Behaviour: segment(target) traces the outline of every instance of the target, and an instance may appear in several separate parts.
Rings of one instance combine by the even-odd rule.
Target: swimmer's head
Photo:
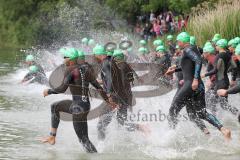
[[[66,49],[66,51],[64,53],[64,63],[66,66],[75,65],[79,56],[78,51],[74,48],[68,48],[70,49]]]
[[[139,42],[141,46],[143,46],[147,45],[147,44],[146,40],[140,40]]]
[[[213,38],[212,39],[212,43],[214,44],[218,43],[216,42],[221,39],[221,35],[219,34],[215,34]]]
[[[211,55],[214,55],[215,53],[215,49],[210,43],[209,45],[205,45],[203,49],[203,56],[205,59],[209,59],[207,58]]]
[[[238,44],[236,40],[235,39],[231,39],[228,43],[228,48],[230,52],[234,53],[235,49]]]
[[[82,44],[87,45],[88,45],[89,39],[88,41],[88,37],[87,39],[86,37],[81,40]]]
[[[167,41],[172,41],[173,40],[173,36],[172,35],[168,35],[167,37]]]
[[[25,62],[29,65],[31,65],[33,63],[34,59],[35,59],[33,55],[27,55]]]
[[[122,50],[117,49],[116,51],[115,49],[113,55],[114,59],[120,60],[124,60],[124,55]]]
[[[39,69],[37,66],[33,65],[29,67],[29,72],[32,73],[36,73],[40,70]]]
[[[93,49],[93,51],[96,61],[100,63],[101,62],[107,57],[107,52],[105,50],[104,46],[100,45],[96,45]]]
[[[221,39],[217,41],[216,45],[216,49],[219,51],[223,49],[226,49],[228,45],[228,41],[225,39]]]
[[[238,44],[235,50],[235,54],[238,60],[240,61],[240,44]]]
[[[163,41],[159,39],[158,39],[154,41],[153,44],[156,48],[157,47],[161,45],[163,45]]]
[[[90,46],[94,46],[95,45],[95,41],[93,39],[89,39],[88,44]]]
[[[78,63],[84,63],[85,61],[85,54],[82,50],[78,50]]]
[[[195,36],[191,36],[190,39],[190,44],[192,45],[196,45],[196,40]]]
[[[184,48],[187,44],[188,46],[190,42],[190,35],[186,32],[180,32],[182,33],[178,34],[177,39],[178,45],[180,48]]]

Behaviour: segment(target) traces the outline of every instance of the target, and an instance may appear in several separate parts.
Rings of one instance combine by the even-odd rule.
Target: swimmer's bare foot
[[[150,135],[151,131],[147,125],[138,124],[138,130],[142,132],[143,132],[146,137]]]
[[[44,137],[39,140],[43,143],[48,143],[52,145],[56,144],[55,143],[55,138],[57,137],[53,136],[47,136],[49,137]]]
[[[222,132],[222,133],[226,141],[230,141],[231,139],[231,131],[230,130],[223,127],[219,130]]]
[[[210,133],[208,129],[206,127],[203,131],[204,134],[208,136],[210,135]]]

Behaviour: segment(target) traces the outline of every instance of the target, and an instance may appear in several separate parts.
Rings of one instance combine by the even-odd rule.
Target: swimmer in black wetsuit
[[[197,49],[189,44],[190,38],[189,34],[185,32],[181,32],[177,38],[179,47],[183,49],[183,54],[181,62],[181,68],[171,67],[166,74],[173,74],[174,72],[181,71],[183,72],[183,77],[184,83],[180,90],[176,94],[174,98],[171,106],[169,110],[169,114],[170,118],[169,121],[170,127],[175,128],[177,123],[177,118],[179,113],[183,107],[187,104],[192,106],[193,113],[196,113],[196,116],[207,121],[221,131],[226,139],[229,140],[231,137],[231,131],[223,127],[223,125],[218,121],[216,117],[206,111],[205,98],[205,92],[204,85],[201,79],[200,74],[202,63],[200,54]]]
[[[94,52],[97,62],[102,64],[101,69],[101,78],[103,83],[103,87],[109,98],[110,102],[114,102],[114,103],[118,104],[117,115],[117,119],[118,123],[125,127],[129,131],[133,131],[138,130],[143,132],[145,133],[149,132],[145,126],[139,124],[129,123],[126,122],[127,118],[127,110],[129,105],[128,103],[129,99],[128,95],[129,96],[127,92],[128,90],[123,87],[125,87],[124,80],[125,76],[121,76],[122,74],[116,63],[114,59],[109,59],[106,54],[104,47],[99,45],[94,48]],[[112,119],[113,113],[108,108],[104,108],[102,111],[103,115],[99,117],[99,121],[97,126],[98,130],[98,138],[101,140],[105,139],[106,135],[106,128],[110,123]]]
[[[196,111],[192,109],[192,107],[191,103],[186,103],[186,110],[191,121],[195,123],[198,128],[206,134],[210,134],[210,133],[202,120],[198,117],[196,113],[193,113]],[[177,78],[177,92],[179,92],[179,91],[183,85],[184,84],[183,75],[182,71],[178,71],[180,72],[175,72],[175,74]],[[182,55],[182,51],[180,49],[178,45],[177,44],[175,56],[173,57],[175,60],[175,64],[176,66],[180,66],[181,62]]]
[[[157,73],[154,78],[153,80],[155,80],[159,78],[162,80],[168,81],[169,83],[169,81],[164,75],[164,74],[171,65],[171,55],[169,55],[166,51],[165,47],[161,45],[156,48],[156,52],[155,57],[151,60],[154,64],[155,63],[159,65],[157,72]]]
[[[170,52],[171,58],[175,53],[176,45],[173,41],[173,36],[172,35],[168,35],[167,38],[167,45],[169,49],[169,54]]]
[[[228,89],[219,89],[217,92],[218,95],[221,96],[225,97],[229,94],[235,94],[240,93],[240,78],[239,80],[238,78],[237,83],[235,86]],[[237,58],[239,62],[240,60],[240,44],[236,47],[235,52],[236,58]],[[239,124],[240,122],[240,115],[239,113],[238,118]],[[238,69],[240,69],[239,67]]]
[[[37,66],[34,65],[29,67],[29,72],[26,74],[21,82],[22,83],[35,83],[44,84],[48,84],[48,80],[45,74],[42,73]]]
[[[27,55],[27,56],[25,61],[28,66],[33,66],[33,65],[37,67],[39,71],[40,72],[45,75],[44,69],[43,68],[40,64],[36,63],[35,58],[33,55]]]
[[[216,91],[220,89],[228,89],[230,84],[229,81],[228,74],[227,74],[230,67],[234,68],[232,69],[236,68],[236,64],[233,62],[232,57],[228,50],[226,50],[227,44],[227,40],[223,39],[220,39],[216,44],[217,52],[218,50],[219,54],[217,54],[214,64],[214,68],[210,71],[209,72],[202,75],[201,77],[203,78],[209,76],[216,75],[215,88],[215,93],[217,101],[218,102],[220,103],[221,108],[222,108],[229,111],[234,115],[238,115],[239,110],[235,107],[232,106],[228,104],[228,100],[227,96],[225,97],[221,97],[217,96]]]
[[[89,85],[90,83],[98,90],[105,101],[109,103],[107,96],[103,90],[103,89],[99,84],[96,79],[92,68],[89,64],[84,61],[84,55],[79,55],[77,49],[67,49],[64,54],[65,59],[64,62],[67,67],[64,76],[65,77],[62,84],[58,88],[52,89],[48,89],[44,90],[44,97],[52,94],[56,94],[63,93],[69,88],[72,95],[72,100],[64,100],[56,102],[51,105],[51,111],[52,117],[51,115],[52,126],[50,136],[42,139],[41,141],[45,143],[49,143],[53,145],[55,144],[55,139],[60,121],[60,112],[64,112],[72,115],[74,129],[76,133],[86,152],[91,153],[98,152],[94,146],[89,139],[88,135],[88,131],[87,116],[90,110],[90,105],[88,91],[89,93]],[[114,109],[115,106],[112,102],[111,105]],[[77,62],[78,56],[80,60],[79,60],[77,65]]]

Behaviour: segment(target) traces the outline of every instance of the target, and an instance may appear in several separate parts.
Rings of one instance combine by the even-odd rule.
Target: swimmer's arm
[[[237,85],[227,90],[227,93],[230,94],[236,94],[240,92],[240,84]]]
[[[62,84],[58,87],[54,89],[48,89],[48,93],[49,95],[52,94],[57,94],[64,93],[67,89],[69,85],[68,86],[71,77],[70,76],[66,76]]]
[[[231,72],[232,77],[232,81],[236,81],[237,75],[237,66],[236,62],[232,59],[230,62],[231,65],[230,66],[228,71]]]
[[[105,81],[106,89],[107,94],[110,94],[112,90],[112,78],[111,71],[111,67],[109,63],[105,63],[103,67],[103,71],[105,72],[105,76],[107,76],[103,78],[107,81]]]
[[[217,74],[219,69],[221,66],[223,62],[223,60],[222,59],[218,59],[217,62],[217,64],[215,64],[213,69],[205,74],[205,77],[211,76]]]
[[[22,83],[27,81],[33,78],[33,74],[29,73],[27,73],[24,77],[22,81],[20,82]]]
[[[181,67],[177,67],[175,70],[175,72],[181,72],[182,70],[182,68]]]
[[[189,49],[189,50],[186,51],[185,55],[193,61],[195,62],[195,68],[194,77],[195,79],[199,79],[200,78],[200,74],[202,66],[202,61],[201,57],[196,54],[196,53]]]

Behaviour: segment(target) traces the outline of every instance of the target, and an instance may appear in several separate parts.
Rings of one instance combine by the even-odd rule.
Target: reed
[[[200,11],[199,8],[201,7],[195,8],[193,8],[193,15],[192,15],[188,25],[187,31],[192,35],[196,36],[197,38],[197,42],[199,45],[203,45],[207,40],[211,40],[214,34],[217,33],[221,34],[224,38],[228,39],[228,40],[237,36],[240,36],[240,0],[234,0],[228,1],[224,0],[226,1],[221,1],[217,4],[214,6],[210,6],[210,4],[206,3],[205,3],[203,7],[202,5]]]

